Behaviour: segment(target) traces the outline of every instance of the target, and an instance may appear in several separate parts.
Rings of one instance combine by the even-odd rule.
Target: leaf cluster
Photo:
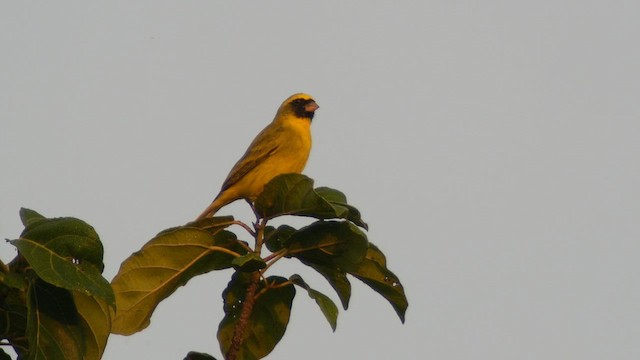
[[[111,329],[111,320],[115,310],[115,298],[110,284],[101,274],[104,267],[102,243],[94,229],[84,221],[69,217],[59,218],[46,218],[34,211],[22,208],[19,214],[25,228],[18,239],[8,241],[18,249],[17,256],[8,264],[2,264],[0,275],[0,329],[2,336],[13,348],[21,359],[101,359]],[[0,358],[9,356],[0,349]]]
[[[303,290],[316,304],[334,332],[337,328],[339,308],[330,297],[315,289],[298,274],[277,275],[267,274],[278,261],[294,259],[320,273],[335,291],[343,310],[348,308],[351,296],[351,279],[360,280],[388,301],[403,323],[408,304],[400,279],[388,269],[385,256],[367,237],[368,226],[357,209],[348,203],[345,195],[337,190],[325,187],[313,188],[313,179],[297,174],[286,174],[274,178],[252,205],[256,217],[255,222],[248,224],[228,216],[210,218],[163,230],[125,260],[110,284],[103,276],[103,246],[95,230],[84,221],[71,217],[47,218],[32,210],[20,209],[20,217],[25,227],[18,239],[8,241],[17,249],[17,256],[8,264],[0,263],[0,330],[2,345],[11,345],[21,359],[101,359],[110,333],[131,335],[148,327],[155,310],[160,303],[195,277],[209,272],[227,269],[232,271],[231,279],[222,293],[223,317],[218,327],[217,338],[224,358],[249,360],[265,358],[285,335],[297,290]],[[297,228],[286,225],[270,226],[271,220],[284,216],[299,216],[311,219],[308,225]],[[185,359],[214,359],[208,354],[190,352]],[[9,355],[0,348],[0,360],[9,359]],[[241,229],[240,236],[230,230]]]
[[[368,228],[357,209],[348,203],[344,193],[326,187],[314,188],[312,179],[298,174],[285,174],[272,180],[253,204],[256,220],[252,227],[230,217],[214,217],[163,231],[127,259],[112,282],[118,308],[113,324],[113,332],[128,335],[142,330],[148,326],[153,312],[159,303],[194,277],[211,271],[232,268],[234,272],[222,296],[224,316],[218,328],[218,338],[221,350],[226,359],[262,359],[273,350],[286,331],[297,287],[305,291],[314,300],[335,332],[339,309],[330,297],[314,289],[297,273],[285,277],[266,274],[273,264],[283,259],[296,259],[320,273],[334,289],[344,309],[348,308],[351,295],[350,276],[361,281],[388,300],[403,323],[408,304],[400,279],[387,268],[385,255],[368,240],[364,230]],[[298,229],[286,225],[275,227],[268,225],[270,220],[286,215],[301,216],[315,219],[308,225]],[[235,225],[243,228],[253,240],[253,244],[239,239],[228,228]]]

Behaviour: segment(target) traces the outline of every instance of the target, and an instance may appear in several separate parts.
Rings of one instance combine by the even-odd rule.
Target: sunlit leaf
[[[111,328],[111,321],[115,313],[115,309],[103,300],[91,297],[78,292],[73,292],[73,297],[78,313],[83,336],[85,350],[83,360],[97,360],[101,359],[109,337]]]
[[[52,285],[37,279],[29,289],[28,318],[27,334],[29,346],[29,360],[48,360],[52,359],[79,360],[83,359],[84,346],[82,330],[77,312],[70,291]]]
[[[231,267],[233,258],[246,254],[246,250],[237,240],[234,234],[223,230],[212,235],[209,231],[196,228],[186,227],[167,232],[163,232],[143,246],[141,250],[133,254],[123,262],[118,273],[111,282],[116,296],[117,310],[112,329],[114,333],[128,335],[146,328],[150,322],[151,315],[159,303],[189,281],[193,277],[212,271]]]
[[[369,242],[369,248],[364,260],[356,266],[348,269],[348,273],[354,276],[362,281],[388,300],[404,324],[406,310],[408,306],[408,302],[405,294],[404,289],[397,276],[386,267],[386,259],[383,253],[374,245]]]
[[[318,291],[312,288],[303,280],[301,276],[295,274],[290,277],[290,279],[293,283],[307,290],[309,296],[314,299],[316,303],[329,323],[333,331],[335,331],[337,326],[338,309],[334,302],[330,298]]]
[[[216,216],[214,217],[209,217],[195,221],[190,222],[183,226],[176,227],[165,230],[158,234],[158,235],[185,227],[194,227],[203,229],[208,231],[213,234],[234,224],[234,216]]]
[[[114,304],[114,296],[108,281],[102,277],[98,269],[90,265],[85,266],[74,263],[74,259],[66,257],[40,243],[27,239],[11,240],[12,244],[17,247],[20,252],[26,259],[32,268],[40,278],[49,283],[62,288],[80,292],[103,299],[109,303]]]
[[[248,319],[248,325],[244,333],[244,341],[236,358],[245,360],[260,359],[268,355],[282,338],[288,325],[293,299],[295,295],[295,288],[292,284],[276,287],[272,286],[284,283],[287,279],[275,276],[271,276],[265,280],[270,284],[270,288],[266,289],[263,281],[259,283],[257,291],[258,296]],[[222,353],[226,355],[230,348],[235,326],[238,321],[245,300],[247,288],[252,274],[236,272],[223,293],[225,316],[219,325],[218,338]]]

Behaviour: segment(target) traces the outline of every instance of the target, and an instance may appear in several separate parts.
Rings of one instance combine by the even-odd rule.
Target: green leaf
[[[369,242],[369,247],[364,260],[356,266],[348,268],[347,272],[365,283],[382,296],[390,303],[403,323],[404,323],[406,310],[408,306],[408,302],[402,285],[397,276],[386,267],[386,259],[383,253],[374,245]]]
[[[330,188],[326,187],[320,187],[315,189],[316,193],[327,201],[335,207],[337,208],[340,207],[344,208],[343,212],[346,212],[346,216],[344,218],[365,229],[368,230],[368,224],[363,221],[360,213],[358,209],[353,206],[348,204],[346,196],[341,192],[335,189]]]
[[[90,297],[78,292],[73,292],[73,297],[78,313],[80,320],[80,326],[82,331],[84,343],[84,360],[97,360],[101,359],[109,337],[111,328],[111,321],[115,314],[115,308],[101,299]]]
[[[0,284],[1,284],[10,288],[26,291],[28,286],[26,277],[24,273],[6,273],[0,272]]]
[[[185,360],[215,360],[217,359],[208,354],[191,351],[187,355],[184,359]]]
[[[300,259],[304,264],[311,267],[323,276],[335,290],[340,300],[344,310],[348,309],[351,293],[351,285],[346,275],[347,275],[346,271],[335,267],[316,264]]]
[[[257,254],[252,252],[247,254],[233,259],[232,262],[233,267],[238,271],[247,272],[253,272],[265,268],[266,264],[262,258]]]
[[[368,241],[365,234],[358,228],[349,222],[319,221],[297,231],[290,236],[287,245],[287,256],[297,258],[306,265],[310,266],[324,276],[337,293],[345,311],[348,307],[351,291],[350,283],[346,276],[346,269],[356,266],[364,259],[368,246]]]
[[[262,193],[258,197],[254,203],[256,210],[265,217],[272,218],[277,216],[298,213],[304,211],[310,211],[314,210],[333,213],[331,206],[318,196],[313,190],[313,180],[303,175],[297,174],[285,174],[277,176],[265,185]]]
[[[271,276],[265,280],[271,285],[267,290],[263,281],[259,283],[257,292],[258,296],[248,319],[248,325],[244,333],[244,341],[238,354],[238,359],[249,360],[261,359],[266,356],[272,351],[283,336],[289,321],[292,304],[295,293],[295,288],[292,284],[282,285],[287,279],[275,276]],[[218,338],[222,353],[226,355],[230,348],[234,329],[238,321],[245,299],[247,288],[252,274],[236,272],[229,283],[223,294],[225,316],[219,325]]]
[[[158,304],[194,277],[208,272],[231,267],[233,258],[246,254],[246,250],[236,238],[234,234],[224,230],[220,230],[214,234],[198,228],[183,227],[167,232],[163,232],[143,246],[141,250],[133,254],[123,262],[118,273],[111,282],[116,296],[117,309],[111,332],[127,335],[140,331],[149,325],[151,316]]]
[[[71,258],[76,262],[80,264],[91,264],[101,272],[104,267],[103,260],[103,247],[98,235],[92,227],[84,221],[70,217],[47,219],[40,218],[36,221],[32,221],[33,215],[19,238],[23,239],[27,239],[42,245],[63,257]]]
[[[79,360],[83,359],[84,345],[78,315],[70,291],[52,285],[41,280],[37,279],[29,289],[28,320],[27,334],[29,346],[28,360],[45,360],[52,359]]]
[[[208,217],[197,221],[193,221],[188,223],[184,226],[177,227],[168,229],[157,235],[161,235],[162,233],[172,231],[184,227],[194,227],[209,231],[210,233],[214,234],[223,229],[233,225],[235,220],[233,216],[218,216],[214,217]]]
[[[366,236],[359,228],[348,222],[324,221],[318,221],[299,230],[292,234],[288,242],[287,251],[287,257],[295,257],[306,263],[310,263],[338,268],[354,265],[361,262],[367,251],[368,242]]]
[[[29,347],[26,336],[27,322],[28,304],[27,295],[28,288],[26,285],[24,291],[20,291],[16,289],[1,289],[0,314],[0,338],[5,339],[15,345],[13,349],[17,352],[20,359],[26,358],[26,351]]]
[[[25,208],[21,208],[19,212],[20,218],[24,226],[26,226],[40,220],[46,219],[45,217],[33,210]]]
[[[17,247],[20,252],[28,262],[37,275],[43,280],[51,284],[65,289],[77,291],[103,299],[112,305],[114,302],[114,296],[108,281],[102,277],[99,270],[91,265],[85,266],[74,263],[74,259],[66,257],[54,250],[48,248],[41,243],[27,239],[11,240],[12,244]]]
[[[289,239],[294,232],[295,234],[296,229],[290,226],[286,225],[280,225],[277,229],[271,226],[267,226],[265,229],[265,239],[264,243],[268,249],[272,252],[276,252],[286,247]]]
[[[2,349],[0,349],[0,360],[12,360],[10,356]]]
[[[260,214],[268,219],[284,215],[293,215],[313,217],[319,219],[332,219],[339,218],[346,219],[366,228],[367,226],[360,218],[359,212],[353,207],[346,204],[346,197],[339,191],[327,188],[314,189],[312,179],[300,174],[285,174],[277,176],[269,182],[254,203],[255,208]]]
[[[290,279],[293,283],[307,290],[309,296],[314,299],[317,304],[325,317],[329,323],[333,331],[335,332],[337,325],[338,309],[334,302],[330,298],[318,291],[311,288],[298,274],[295,274],[290,277]]]

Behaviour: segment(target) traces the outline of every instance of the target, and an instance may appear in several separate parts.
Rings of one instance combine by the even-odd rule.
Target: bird
[[[303,93],[296,93],[287,98],[279,107],[274,118],[255,138],[251,143],[244,154],[232,168],[222,186],[220,191],[209,206],[197,217],[195,222],[213,216],[221,207],[240,199],[244,199],[251,203],[261,194],[265,185],[276,176],[288,173],[301,173],[306,165],[312,147],[311,123],[316,111],[319,107],[315,101],[310,95]]]

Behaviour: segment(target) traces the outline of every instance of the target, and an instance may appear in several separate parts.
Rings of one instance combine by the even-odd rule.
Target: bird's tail
[[[224,200],[219,197],[217,197],[194,221],[198,221],[208,217],[212,217],[217,211],[225,205]]]

